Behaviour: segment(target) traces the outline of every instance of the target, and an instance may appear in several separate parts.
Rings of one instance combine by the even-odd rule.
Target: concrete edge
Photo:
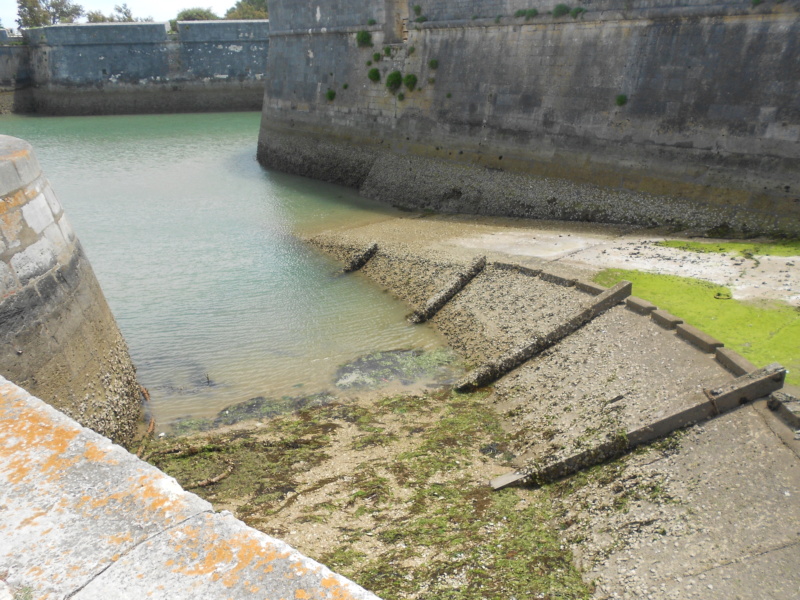
[[[664,310],[657,309],[650,312],[651,319],[660,326],[666,329],[671,330],[675,329],[680,324],[685,322],[681,319]]]
[[[753,371],[757,370],[757,366],[752,363],[730,348],[720,347],[715,350],[715,359],[727,370],[736,376],[740,376]]]
[[[648,317],[653,311],[657,310],[657,306],[643,299],[633,296],[629,296],[626,300],[626,307],[634,312]]]
[[[437,313],[454,297],[463,289],[478,275],[483,271],[486,265],[486,256],[481,256],[473,261],[466,272],[460,273],[444,288],[429,298],[424,307],[421,309],[412,313],[408,318],[411,323],[420,324],[430,319]]]
[[[692,344],[707,353],[714,354],[718,348],[724,347],[724,344],[702,331],[692,326],[685,323],[681,323],[676,326],[678,336]]]
[[[629,281],[622,281],[595,297],[580,310],[545,334],[520,347],[513,349],[506,353],[497,360],[485,363],[472,371],[454,385],[456,391],[466,391],[473,390],[493,382],[538,354],[574,332],[593,319],[624,300],[631,293],[632,285]]]
[[[638,446],[652,442],[673,432],[732,410],[775,392],[782,387],[786,370],[776,362],[767,367],[747,374],[713,390],[705,390],[708,400],[674,413],[645,426],[626,432],[624,435],[605,441],[579,453],[564,457],[539,469],[527,471],[519,470],[499,476],[488,483],[496,490],[527,479],[539,485],[550,482],[583,469],[617,457]]]
[[[777,390],[771,394],[767,404],[768,408],[784,423],[793,430],[800,430],[800,397],[788,393],[783,390]]]
[[[377,243],[372,243],[361,251],[355,254],[355,255],[346,266],[342,269],[342,273],[348,273],[357,271],[364,267],[369,260],[375,255],[378,250],[378,246]]]

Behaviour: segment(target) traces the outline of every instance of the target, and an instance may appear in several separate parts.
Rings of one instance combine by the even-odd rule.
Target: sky
[[[156,21],[167,21],[174,18],[183,9],[196,7],[209,8],[220,16],[224,16],[225,12],[235,4],[237,0],[127,0],[127,4],[135,18],[142,18],[151,17]],[[16,0],[0,0],[0,21],[3,27],[17,29]],[[84,11],[98,10],[106,14],[113,13],[115,4],[121,4],[126,0],[71,0],[84,7]],[[79,21],[85,21],[85,17]]]

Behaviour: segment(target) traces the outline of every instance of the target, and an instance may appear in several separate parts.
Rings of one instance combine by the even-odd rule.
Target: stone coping
[[[98,434],[84,427],[0,376],[0,576],[14,593],[24,593],[36,598],[115,599],[278,598],[378,600],[376,596],[293,549],[284,542],[250,528],[227,512],[215,513],[209,503],[182,489],[175,480]]]

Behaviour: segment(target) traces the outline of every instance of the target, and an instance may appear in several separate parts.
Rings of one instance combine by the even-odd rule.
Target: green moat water
[[[0,116],[0,132],[30,141],[88,256],[133,356],[141,383],[151,391],[155,416],[162,426],[185,415],[214,416],[222,407],[258,396],[296,396],[332,389],[335,370],[342,364],[370,351],[406,348],[436,349],[444,342],[429,328],[406,324],[408,308],[359,276],[335,277],[338,265],[299,242],[294,233],[356,220],[370,221],[391,214],[388,209],[359,198],[353,190],[264,170],[255,160],[260,113],[53,118]]]

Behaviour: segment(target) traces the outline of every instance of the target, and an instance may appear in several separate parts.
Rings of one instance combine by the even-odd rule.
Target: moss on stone
[[[800,256],[800,240],[761,243],[755,242],[705,242],[674,240],[666,240],[654,244],[658,246],[674,248],[701,253],[727,253],[738,254],[745,257],[758,256]]]
[[[788,369],[787,383],[800,384],[800,312],[794,307],[779,301],[747,302],[731,299],[731,292],[728,288],[697,279],[655,274],[632,270],[607,269],[595,276],[594,281],[602,285],[611,286],[621,280],[630,280],[633,284],[634,294],[647,300],[666,310],[721,341],[760,367],[776,361]]]

